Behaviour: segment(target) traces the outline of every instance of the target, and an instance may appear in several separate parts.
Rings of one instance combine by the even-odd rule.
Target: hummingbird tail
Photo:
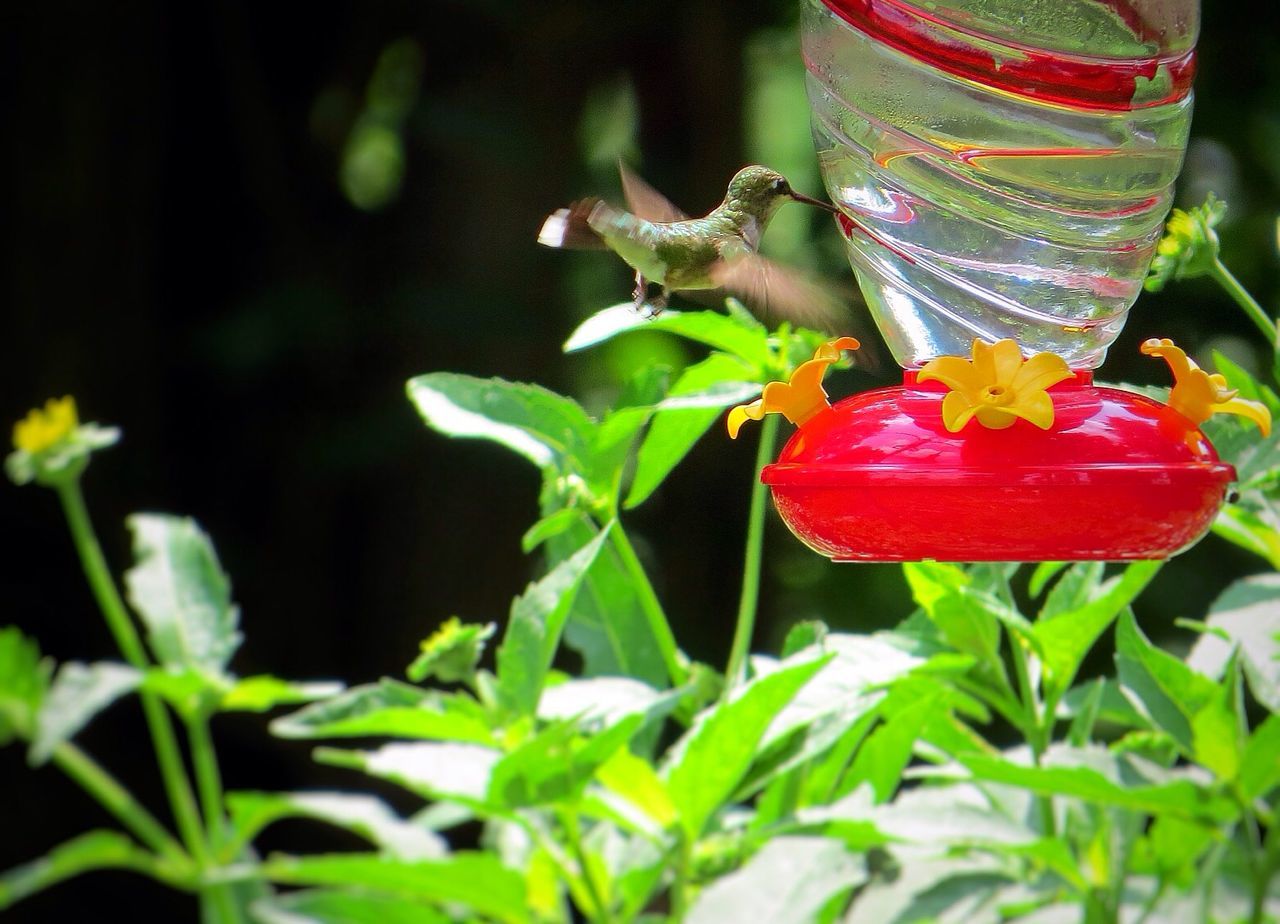
[[[559,209],[546,218],[536,240],[545,246],[562,249],[588,249],[599,250],[608,249],[605,242],[589,223],[589,219],[594,210],[601,204],[599,199],[590,198],[577,201],[566,208]]]

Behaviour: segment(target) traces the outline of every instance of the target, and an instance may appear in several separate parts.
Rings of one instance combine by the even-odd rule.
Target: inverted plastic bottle
[[[1199,13],[1195,0],[804,0],[802,35],[815,137],[829,195],[842,209],[849,256],[875,320],[899,364],[911,370],[940,355],[967,355],[974,339],[1015,339],[1027,354],[1054,351],[1078,371],[1097,367],[1125,322],[1159,238],[1186,145]]]

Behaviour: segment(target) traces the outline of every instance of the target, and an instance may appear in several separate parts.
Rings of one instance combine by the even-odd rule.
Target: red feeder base
[[[935,382],[917,383],[913,372],[907,372],[904,385],[857,394],[817,414],[793,435],[776,463],[763,469],[762,481],[771,486],[776,508],[795,535],[816,552],[838,561],[988,561],[1123,560],[1167,558],[1190,545],[1208,530],[1235,475],[1195,425],[1171,408],[1132,392],[1095,386],[1088,371],[1050,389],[1055,405],[1055,424],[1046,432],[1021,419],[1005,430],[989,430],[973,420],[957,434],[946,432],[939,411],[946,388]]]

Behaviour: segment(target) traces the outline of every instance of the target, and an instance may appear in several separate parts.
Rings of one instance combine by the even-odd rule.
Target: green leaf
[[[0,874],[0,910],[5,908],[44,889],[87,872],[105,869],[135,869],[150,873],[149,856],[141,850],[124,834],[108,830],[94,830],[73,838],[54,848],[42,857]]]
[[[944,698],[940,688],[936,688],[905,703],[894,703],[881,725],[874,730],[862,745],[848,774],[838,788],[844,793],[863,782],[870,783],[878,802],[884,802],[891,798],[896,791],[902,775],[911,758],[916,741]]]
[[[996,614],[998,609],[1008,610],[999,601],[971,588],[971,577],[957,565],[925,561],[904,564],[903,569],[915,599],[949,644],[959,651],[973,655],[986,665],[1003,670],[1000,654],[1000,627],[1003,615],[1021,617],[1011,613]]]
[[[719,353],[714,353],[705,360],[684,370],[673,386],[663,408],[656,413],[638,453],[632,483],[624,506],[634,508],[648,499],[720,415],[722,408],[752,400],[760,393],[762,386],[751,380],[758,377],[758,372],[750,365],[734,357]],[[718,399],[710,406],[680,406],[678,399],[707,392],[713,386],[722,386]]]
[[[773,924],[811,924],[831,898],[851,889],[866,879],[865,863],[838,840],[822,837],[782,836],[771,839],[740,869],[713,882],[702,891],[685,919],[690,924],[739,924],[750,921],[767,921]]]
[[[665,686],[668,678],[662,654],[638,598],[636,584],[611,543],[606,543],[588,570],[574,600],[564,632],[564,641],[583,656],[583,676],[616,675],[632,677],[656,687]],[[569,557],[597,535],[597,530],[585,519],[546,544],[551,561],[560,561]],[[616,521],[611,528],[622,529]]]
[[[1049,592],[1039,613],[1039,620],[1050,619],[1057,615],[1079,608],[1096,596],[1101,583],[1105,567],[1105,562],[1080,562],[1070,566]]]
[[[541,469],[581,462],[593,436],[595,424],[575,401],[538,386],[495,379],[481,379],[453,373],[433,373],[412,378],[407,384],[408,394],[426,423],[435,430],[452,437],[485,438],[503,445],[526,458]]]
[[[521,543],[524,552],[529,553],[548,540],[560,535],[584,519],[586,515],[581,509],[567,506],[537,520],[522,536]]]
[[[456,919],[442,911],[431,909],[418,900],[366,893],[357,886],[351,891],[324,889],[305,890],[257,901],[250,907],[254,920],[263,924],[448,924]]]
[[[355,687],[275,720],[271,725],[272,733],[285,738],[318,738],[384,736],[449,740],[485,744],[493,741],[483,708],[466,694],[443,694],[385,678],[380,683]]]
[[[1052,746],[1039,767],[985,754],[958,755],[958,759],[977,779],[1017,786],[1042,795],[1065,796],[1155,815],[1166,813],[1182,818],[1227,821],[1236,817],[1238,809],[1230,800],[1207,787],[1131,755],[1111,753],[1100,747],[1076,748]]]
[[[457,903],[477,914],[514,924],[529,921],[524,880],[519,873],[503,865],[495,855],[482,853],[456,853],[445,859],[410,861],[364,854],[333,854],[302,857],[272,857],[262,866],[270,879],[281,884],[310,886],[359,887],[363,894],[383,894],[400,899],[420,901],[434,906]]]
[[[314,756],[318,762],[361,770],[373,776],[389,780],[428,798],[444,799],[481,810],[493,807],[487,800],[490,773],[503,755],[497,749],[462,743],[392,743],[371,751],[354,751],[325,748],[317,749]]]
[[[595,560],[608,534],[607,526],[585,546],[551,570],[545,577],[533,583],[513,603],[506,633],[497,654],[498,692],[503,705],[516,712],[529,715],[535,712],[545,679],[576,594],[584,576]]]
[[[238,611],[231,601],[229,580],[221,568],[209,538],[192,519],[165,515],[135,514],[126,520],[132,532],[136,564],[124,576],[131,602],[147,628],[151,648],[163,666],[178,669],[191,669],[215,676],[222,676],[241,641],[238,625]]]
[[[234,856],[269,825],[284,819],[301,818],[317,820],[348,830],[365,838],[388,855],[410,860],[442,857],[447,853],[447,845],[441,837],[423,826],[406,821],[398,816],[382,801],[371,796],[340,792],[275,793],[274,792],[228,792],[226,800],[231,822],[231,844],[224,852]]]
[[[1197,762],[1211,771],[1221,780],[1233,781],[1239,772],[1244,749],[1242,721],[1237,711],[1239,682],[1237,662],[1233,661],[1215,694],[1191,716],[1193,755]]]
[[[42,660],[36,642],[26,637],[18,628],[10,626],[0,629],[0,747],[15,739],[30,739],[35,733],[37,713],[46,694],[53,662]]]
[[[223,694],[218,706],[220,712],[264,712],[282,705],[296,705],[329,698],[339,694],[343,688],[341,683],[324,681],[308,682],[289,681],[270,675],[257,675],[235,680]]]
[[[542,721],[573,721],[578,727],[607,728],[636,714],[648,719],[664,713],[673,708],[679,695],[679,691],[669,691],[664,694],[637,680],[623,677],[599,677],[567,681],[546,688],[539,702],[537,714]]]
[[[1238,646],[1246,677],[1256,699],[1274,713],[1280,712],[1280,574],[1262,574],[1241,579],[1226,589],[1210,608],[1207,623],[1215,631],[1201,634],[1186,661],[1190,668],[1213,677],[1221,676],[1229,660],[1232,648]],[[1230,641],[1225,641],[1218,633],[1225,634]]]
[[[1272,714],[1255,729],[1245,747],[1239,781],[1239,785],[1246,798],[1252,799],[1264,796],[1280,783],[1280,714]]]
[[[597,769],[596,779],[605,788],[624,799],[642,812],[660,828],[666,829],[676,821],[676,809],[663,783],[649,762],[636,756],[626,749],[619,749]]]
[[[820,620],[805,620],[792,625],[785,638],[781,654],[784,659],[789,657],[811,646],[821,646],[829,632],[827,625]]]
[[[142,676],[136,669],[122,664],[101,662],[88,665],[69,661],[61,666],[50,687],[36,717],[36,732],[29,751],[29,760],[32,765],[40,765],[47,761],[57,747],[72,738],[101,711],[139,686]]]
[[[1040,596],[1049,582],[1064,569],[1070,566],[1068,562],[1050,562],[1038,563],[1029,579],[1028,590],[1033,598]]]
[[[406,674],[412,681],[421,682],[432,676],[444,683],[464,681],[472,677],[483,654],[486,643],[496,630],[496,624],[464,624],[455,616],[446,621],[434,634],[420,644],[420,655],[407,667]]]
[[[1280,569],[1280,530],[1267,519],[1274,520],[1274,516],[1263,517],[1262,512],[1249,509],[1241,504],[1228,503],[1221,509],[1212,527],[1214,533],[1238,546],[1263,558],[1274,568]]]
[[[825,657],[781,669],[751,682],[732,701],[719,703],[703,716],[673,749],[662,774],[687,836],[692,840],[700,835],[713,814],[736,789],[754,758],[757,746],[775,717],[797,693],[831,658]]]
[[[1215,830],[1210,826],[1181,819],[1167,815],[1156,816],[1150,827],[1147,837],[1157,868],[1166,875],[1173,874],[1196,861],[1211,844],[1215,838]]]
[[[1192,669],[1175,657],[1153,646],[1140,631],[1131,613],[1125,612],[1118,621],[1116,632],[1116,661],[1121,684],[1139,710],[1173,738],[1189,757],[1193,752],[1193,736],[1189,719],[1217,694],[1217,687],[1210,679]]]
[[[1100,585],[1095,583],[1102,570],[1087,564],[1076,566],[1066,574],[1050,594],[1040,620],[1031,629],[1040,646],[1046,695],[1055,698],[1062,695],[1073,681],[1085,656],[1102,633],[1151,581],[1162,566],[1161,561],[1141,561],[1127,566],[1121,574]]]
[[[556,802],[576,802],[587,783],[601,765],[626,745],[642,724],[641,716],[633,715],[595,736],[583,737],[573,722],[559,722],[543,730],[497,762],[490,771],[486,802],[514,809]]]
[[[764,330],[752,330],[726,315],[715,311],[683,312],[668,310],[655,318],[646,317],[635,311],[631,303],[626,302],[602,310],[586,320],[572,333],[564,345],[564,352],[576,352],[632,330],[665,331],[702,343],[735,356],[759,369],[769,369],[774,362]]]

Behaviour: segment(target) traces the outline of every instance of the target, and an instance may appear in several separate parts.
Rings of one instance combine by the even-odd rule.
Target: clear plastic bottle
[[[1015,338],[1028,354],[1051,350],[1079,370],[1099,366],[1141,288],[1181,166],[1191,114],[1198,0],[803,0],[802,35],[815,137],[828,193],[842,209],[849,256],[877,324],[899,363],[910,370],[939,355],[967,355],[973,339]]]

